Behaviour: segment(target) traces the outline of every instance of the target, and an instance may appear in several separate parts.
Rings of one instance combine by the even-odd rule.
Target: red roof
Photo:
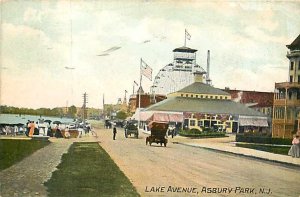
[[[231,96],[232,100],[245,104],[254,104],[250,106],[252,107],[269,107],[273,106],[274,93],[272,92],[259,92],[253,91],[235,90],[225,90],[227,89],[223,90],[231,94]]]

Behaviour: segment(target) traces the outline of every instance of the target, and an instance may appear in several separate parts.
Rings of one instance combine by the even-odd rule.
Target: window
[[[290,82],[293,82],[293,76],[291,74],[290,78]]]
[[[218,96],[215,96],[215,99],[218,99]]]
[[[221,97],[220,95],[220,99],[223,99],[222,95]]]
[[[208,98],[207,94],[205,98]]]
[[[203,95],[201,95],[200,98],[203,98]]]
[[[195,126],[195,120],[190,120],[190,126]]]
[[[293,70],[294,68],[294,62],[291,62],[290,70]]]
[[[196,98],[198,98],[198,95],[196,95]]]
[[[227,99],[227,97],[224,98]]]
[[[191,94],[191,97],[195,96]]]
[[[213,96],[210,96],[211,99],[213,99]]]
[[[188,94],[186,94],[186,97],[188,97]]]
[[[198,121],[198,125],[199,127],[203,126],[203,122],[202,121]]]
[[[183,97],[183,94],[181,94],[181,97]]]

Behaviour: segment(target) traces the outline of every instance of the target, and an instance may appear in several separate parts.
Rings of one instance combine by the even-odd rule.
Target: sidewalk
[[[223,152],[239,155],[254,158],[277,163],[291,165],[295,166],[300,167],[300,158],[294,158],[290,156],[271,153],[268,152],[251,149],[239,147],[235,146],[235,136],[231,136],[226,138],[214,138],[196,139],[192,139],[184,137],[178,136],[177,136],[172,139],[173,138],[169,138],[170,142],[178,144],[208,149]]]
[[[0,197],[20,197],[43,196],[47,196],[47,189],[44,185],[44,182],[51,178],[52,172],[54,172],[61,161],[62,155],[67,152],[72,143],[77,142],[94,142],[98,141],[97,137],[90,134],[79,138],[63,139],[65,138],[51,138],[49,139],[51,143],[47,146],[43,147],[24,159],[10,167],[1,171],[0,174]],[[23,140],[31,140],[27,137],[19,137],[16,139]],[[0,139],[12,139],[12,137],[7,137],[5,136]]]

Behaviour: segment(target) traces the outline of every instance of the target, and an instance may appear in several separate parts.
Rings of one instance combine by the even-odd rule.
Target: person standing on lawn
[[[115,125],[113,128],[113,140],[115,140],[117,131]]]
[[[288,155],[292,156],[293,157],[299,158],[300,156],[300,142],[299,135],[295,135],[292,142],[292,145],[288,153]]]

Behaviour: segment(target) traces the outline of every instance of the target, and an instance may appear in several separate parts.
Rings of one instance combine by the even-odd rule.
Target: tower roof
[[[292,50],[295,49],[300,49],[300,33],[297,38],[289,45],[286,45],[288,49]]]
[[[172,51],[175,52],[182,52],[193,53],[197,51],[198,50],[187,47],[183,46],[183,47],[176,48]]]

